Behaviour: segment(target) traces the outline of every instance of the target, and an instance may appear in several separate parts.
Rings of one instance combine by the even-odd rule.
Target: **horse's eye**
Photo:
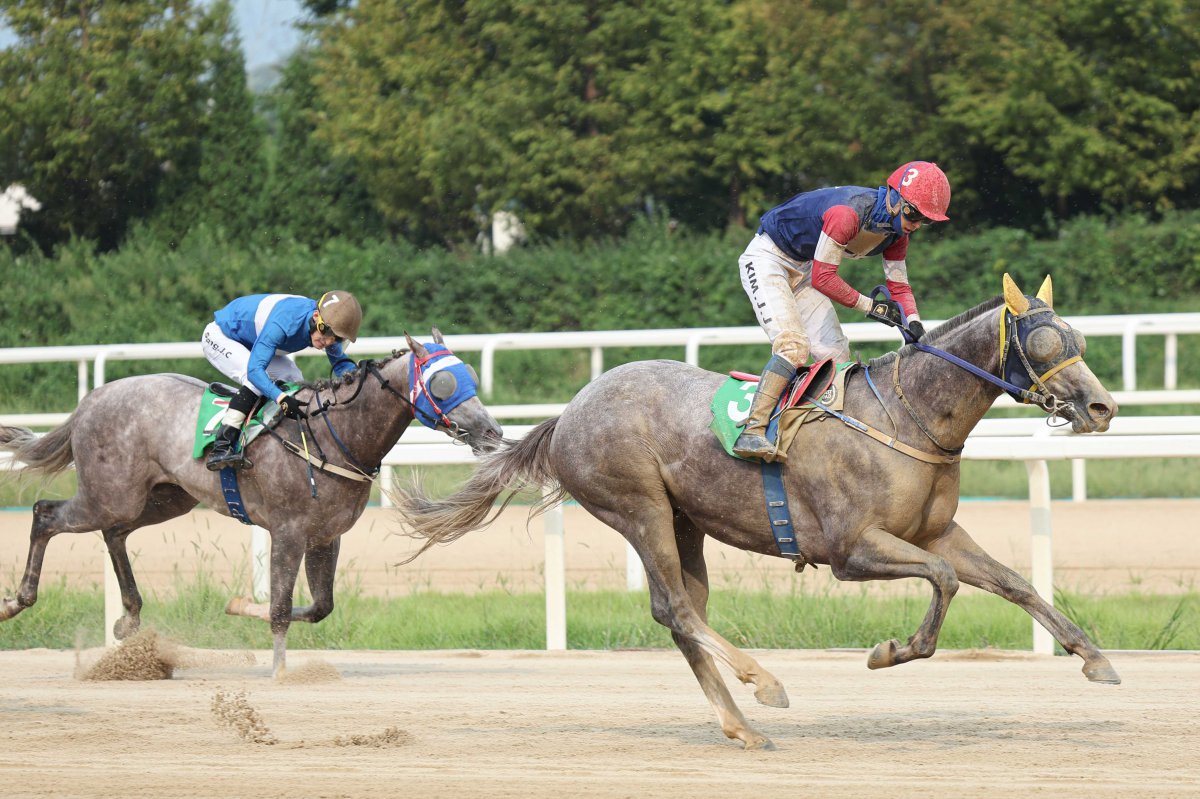
[[[1050,326],[1044,326],[1036,329],[1030,333],[1026,341],[1026,348],[1031,358],[1040,362],[1049,362],[1057,358],[1062,351],[1064,344],[1062,337],[1056,329]]]

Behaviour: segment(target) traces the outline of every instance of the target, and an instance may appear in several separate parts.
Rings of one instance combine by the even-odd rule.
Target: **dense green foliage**
[[[539,593],[513,594],[500,591],[473,595],[425,593],[387,599],[369,597],[344,589],[339,591],[334,614],[316,625],[292,624],[288,642],[291,649],[539,649],[545,646],[545,597]],[[886,599],[847,589],[829,595],[800,591],[783,594],[752,590],[714,590],[709,604],[711,625],[736,646],[750,648],[867,648],[916,628],[928,606],[928,592],[922,589]],[[1200,649],[1200,596],[1192,592],[1173,596],[1126,595],[1094,597],[1058,592],[1055,604],[1082,627],[1097,645],[1106,649]],[[267,623],[223,614],[231,590],[204,576],[166,596],[147,596],[142,623],[173,640],[191,647],[271,649],[271,635]],[[91,647],[103,644],[103,595],[101,589],[80,590],[44,585],[37,605],[0,626],[0,649]],[[672,648],[669,632],[651,619],[646,592],[567,592],[569,649]],[[942,650],[974,648],[1030,649],[1032,645],[1031,620],[1022,610],[996,597],[973,592],[956,596],[938,642]]]
[[[669,235],[663,226],[643,224],[622,240],[538,245],[493,258],[390,242],[354,245],[338,238],[313,251],[300,242],[281,242],[271,247],[237,245],[224,231],[198,228],[174,249],[159,243],[149,230],[135,235],[118,253],[98,254],[83,240],[62,246],[53,257],[0,250],[0,273],[18,276],[6,286],[6,299],[16,311],[0,329],[0,347],[195,340],[214,310],[236,296],[263,290],[317,295],[335,285],[365,298],[364,336],[397,336],[406,330],[425,337],[433,324],[447,333],[626,329],[754,325],[754,318],[737,276],[736,260],[750,233]],[[973,236],[914,242],[910,255],[912,283],[925,318],[946,318],[999,293],[1001,275],[1007,271],[1032,292],[1046,273],[1054,276],[1056,304],[1063,314],[1193,311],[1200,286],[1200,212],[1172,212],[1156,225],[1134,217],[1111,223],[1088,217],[1065,225],[1055,239],[1038,239],[1021,230],[992,229]],[[567,401],[590,377],[587,351],[505,353],[498,360],[496,401]],[[29,397],[38,397],[36,411],[69,410],[75,404],[75,366],[68,363],[0,368],[0,410],[31,410]],[[702,365],[716,370],[755,369],[766,356],[766,345],[751,347],[704,347]],[[1111,386],[1121,377],[1119,340],[1099,339],[1089,349],[1088,362]],[[109,362],[107,378],[170,369],[215,378],[207,363]],[[1189,336],[1180,343],[1181,386],[1200,386],[1200,348]],[[606,365],[652,357],[683,358],[682,348],[606,350]],[[863,291],[882,280],[877,262],[847,263],[842,273]],[[1145,388],[1161,374],[1161,343],[1146,341]],[[311,377],[324,376],[324,359],[310,359]]]
[[[299,242],[318,250],[332,238],[403,238],[422,246],[467,247],[486,231],[493,212],[516,210],[538,241],[623,235],[638,219],[668,215],[699,232],[752,225],[761,213],[796,192],[833,184],[879,185],[897,165],[918,157],[939,162],[954,183],[953,229],[1004,226],[1050,234],[1078,215],[1152,214],[1200,207],[1200,14],[1195,0],[1034,0],[941,2],[937,0],[617,0],[377,0],[309,2],[305,41],[259,109],[252,109],[228,2],[0,0],[0,19],[11,27],[17,43],[0,52],[0,186],[21,182],[44,206],[25,215],[26,246],[50,248],[77,235],[107,251],[123,245],[133,221],[148,220],[160,239],[175,244],[197,227],[219,228],[237,242]]]

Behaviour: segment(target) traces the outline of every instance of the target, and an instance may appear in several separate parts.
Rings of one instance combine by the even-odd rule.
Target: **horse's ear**
[[[1047,275],[1036,296],[1036,298],[1045,302],[1047,306],[1053,308],[1053,293],[1051,277]]]
[[[1029,302],[1007,272],[1003,274],[1003,289],[1005,302],[1010,312],[1016,315],[1020,315],[1029,310]]]
[[[435,326],[431,328],[432,330],[433,341],[440,345],[444,345],[444,339],[442,334],[440,330]]]
[[[428,357],[428,353],[424,346],[415,340],[405,331],[405,335],[409,348],[413,355],[419,359],[423,359]]]

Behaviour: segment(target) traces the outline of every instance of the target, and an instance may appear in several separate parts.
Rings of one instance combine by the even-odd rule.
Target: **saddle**
[[[787,453],[802,425],[823,416],[824,412],[813,404],[814,399],[826,407],[840,411],[843,407],[846,378],[858,365],[858,361],[835,364],[828,359],[799,371],[787,390],[783,392],[767,432],[769,438],[776,438],[779,451]],[[759,376],[734,371],[715,393],[711,405],[714,419],[710,427],[730,457],[746,460],[733,453],[733,445],[741,431],[741,425],[747,418]]]
[[[201,399],[197,420],[197,426],[193,454],[193,458],[203,458],[206,451],[215,440],[231,398],[237,394],[237,389],[223,383],[213,382],[208,385]],[[267,401],[259,406],[253,415],[245,424],[243,446],[247,446],[268,427],[273,425],[277,418],[278,406],[272,401]]]

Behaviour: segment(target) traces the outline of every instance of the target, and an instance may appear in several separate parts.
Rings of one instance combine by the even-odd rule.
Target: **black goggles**
[[[912,223],[931,224],[933,221],[920,212],[917,208],[906,200],[901,200],[901,211],[905,219]]]
[[[318,321],[316,324],[316,328],[319,333],[323,335],[333,336],[336,343],[341,343],[344,341],[343,337],[337,335],[330,326],[322,321]]]

